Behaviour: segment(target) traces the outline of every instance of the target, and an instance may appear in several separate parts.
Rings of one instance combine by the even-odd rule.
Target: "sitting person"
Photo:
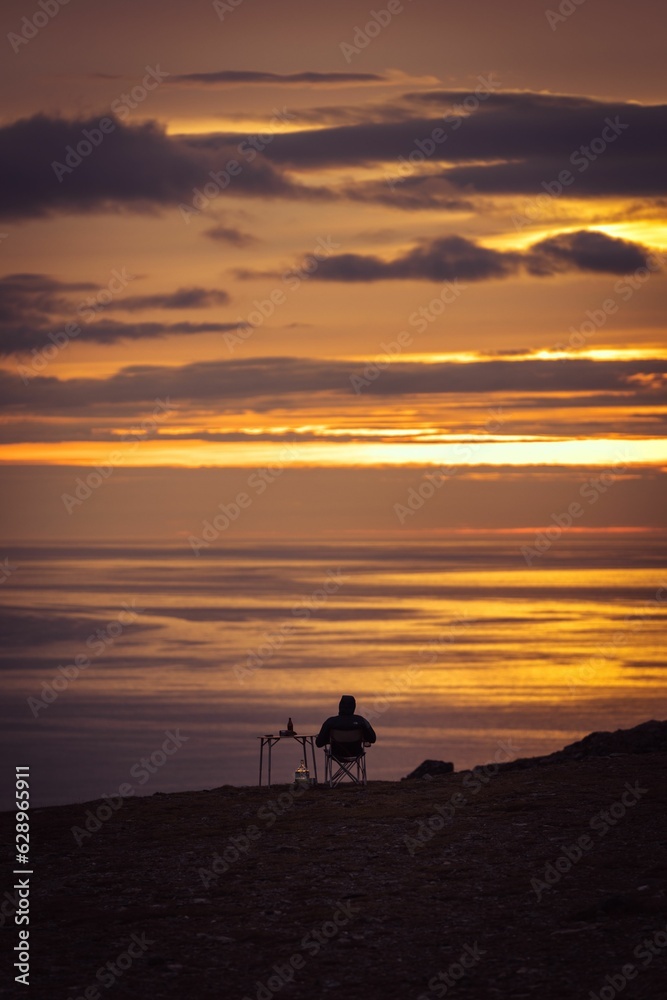
[[[331,743],[332,751],[335,757],[338,754],[348,757],[362,751],[362,744],[370,745],[376,742],[376,735],[370,723],[364,717],[354,714],[357,702],[353,696],[342,696],[339,705],[339,714],[328,718],[323,724],[316,740],[316,747],[322,747]],[[336,730],[358,731],[359,737],[358,742],[337,744],[331,740],[331,733]]]

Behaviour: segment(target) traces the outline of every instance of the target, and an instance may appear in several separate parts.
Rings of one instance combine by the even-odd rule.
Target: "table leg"
[[[318,784],[317,767],[315,753],[315,749],[312,736],[309,740],[312,758],[313,760],[313,768],[314,772],[315,784]]]

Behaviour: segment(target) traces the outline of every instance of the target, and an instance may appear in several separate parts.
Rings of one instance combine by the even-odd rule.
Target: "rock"
[[[514,770],[559,763],[568,760],[580,761],[595,757],[604,757],[625,754],[663,753],[667,751],[667,721],[650,720],[627,730],[592,732],[582,739],[548,755],[530,758],[522,758],[498,765],[501,770]]]
[[[651,753],[667,751],[667,721],[650,720],[627,730],[617,730],[613,732],[593,732],[579,741],[564,748],[560,753],[564,756],[605,756],[617,753]]]
[[[401,780],[417,779],[436,776],[453,773],[454,769],[453,763],[435,760],[424,760],[416,769]]]

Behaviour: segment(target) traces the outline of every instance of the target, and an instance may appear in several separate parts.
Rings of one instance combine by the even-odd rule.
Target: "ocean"
[[[591,533],[570,531],[528,565],[520,549],[533,539],[523,534],[458,535],[425,542],[393,540],[340,544],[253,542],[204,549],[197,557],[189,546],[132,545],[18,546],[7,549],[2,590],[2,737],[7,765],[29,765],[33,806],[86,801],[106,796],[124,796],[257,783],[260,734],[278,733],[292,717],[297,734],[314,734],[345,693],[357,697],[357,711],[370,719],[379,737],[367,756],[369,779],[400,779],[427,758],[451,761],[458,768],[550,752],[595,730],[625,728],[665,713],[664,624],[667,602],[664,538],[638,533]],[[273,750],[273,782],[288,782],[301,761],[301,746],[283,739]],[[6,787],[2,808],[9,808],[13,797]]]

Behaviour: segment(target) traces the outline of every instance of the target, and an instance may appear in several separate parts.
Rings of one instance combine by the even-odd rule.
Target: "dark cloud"
[[[286,85],[301,85],[306,84],[310,86],[327,85],[342,85],[387,82],[387,77],[371,73],[319,72],[301,72],[288,74],[254,71],[227,71],[180,74],[170,74],[166,82],[172,84],[192,84],[206,86],[244,85],[251,84]]]
[[[627,406],[636,398],[660,398],[656,377],[667,373],[667,360],[661,358],[600,361],[584,358],[557,360],[482,360],[469,363],[440,362],[432,363],[394,362],[373,374],[373,361],[356,363],[313,358],[266,357],[243,360],[198,362],[183,366],[140,365],[127,367],[106,378],[75,378],[64,380],[48,375],[33,377],[26,386],[19,374],[0,372],[1,407],[20,416],[30,412],[78,411],[105,412],[130,404],[139,406],[161,398],[176,404],[197,402],[220,411],[238,411],[240,406],[260,411],[310,401],[316,393],[345,397],[354,396],[352,374],[367,379],[364,394],[393,397],[426,394],[461,396],[466,393],[539,393],[540,398],[559,393],[622,393]]]
[[[543,183],[550,183],[566,168],[572,175],[571,187],[563,189],[577,196],[623,195],[657,196],[667,191],[667,105],[644,106],[622,102],[608,103],[587,98],[512,92],[489,93],[469,112],[462,106],[463,92],[440,91],[407,96],[414,106],[424,108],[430,114],[396,121],[355,124],[277,136],[265,155],[273,162],[306,168],[371,163],[389,163],[398,177],[402,165],[407,175],[422,162],[454,164],[442,177],[456,190],[465,189],[465,193],[544,194]],[[431,139],[434,129],[440,129],[445,138]],[[435,104],[441,113],[436,119],[429,112]]]
[[[294,122],[300,125],[336,126],[345,125],[361,125],[373,122],[396,122],[414,119],[414,109],[399,102],[367,102],[363,104],[344,104],[304,107],[290,109]]]
[[[34,350],[45,351],[47,355],[54,350],[53,345],[64,344],[73,341],[109,345],[124,341],[130,341],[162,338],[175,335],[194,335],[213,332],[222,333],[238,329],[238,323],[226,323],[210,322],[194,323],[186,321],[167,324],[155,322],[127,323],[110,320],[100,320],[87,324],[73,318],[71,322],[75,325],[76,332],[66,334],[60,329],[47,331],[30,327],[10,326],[0,330],[0,355],[21,355]],[[48,334],[53,333],[53,338]]]
[[[386,205],[388,207],[410,211],[434,210],[452,212],[473,212],[476,206],[474,201],[453,194],[451,185],[441,177],[407,177],[399,179],[389,175],[386,181],[377,180],[352,185],[341,190],[341,194],[352,201]]]
[[[578,95],[549,94],[526,91],[511,91],[493,90],[491,85],[497,83],[492,75],[479,87],[479,94],[475,95],[475,90],[457,89],[445,89],[422,91],[404,94],[402,100],[410,104],[431,106],[436,105],[441,112],[457,109],[463,114],[473,113],[467,109],[466,98],[478,97],[477,106],[482,107],[507,108],[524,112],[540,114],[549,109],[561,109],[578,110],[598,107],[600,102],[594,98]]]
[[[517,253],[496,251],[484,248],[461,236],[451,236],[435,240],[426,245],[417,247],[393,261],[385,261],[377,257],[354,254],[344,254],[331,257],[320,262],[318,269],[311,277],[321,280],[353,282],[368,282],[391,279],[442,281],[458,278],[462,280],[480,280],[505,277],[517,271],[521,263],[521,256]]]
[[[279,170],[252,150],[253,156],[239,149],[238,136],[168,136],[155,122],[129,126],[113,119],[114,130],[104,136],[100,130],[100,117],[74,121],[39,115],[0,127],[0,158],[4,171],[3,183],[0,187],[0,216],[17,218],[44,215],[54,211],[76,212],[105,210],[118,205],[137,211],[148,211],[167,206],[192,205],[195,188],[218,185],[218,193],[255,197],[324,197],[328,192],[299,186],[282,175]],[[240,171],[226,181],[224,174],[230,160],[240,165]],[[95,149],[87,138],[95,129],[102,138]],[[76,162],[76,147],[91,150]],[[220,181],[212,181],[211,172],[221,177]],[[68,153],[68,147],[73,147],[75,159]]]
[[[62,282],[47,275],[36,273],[10,274],[0,279],[0,354],[22,353],[47,347],[53,350],[53,344],[62,340],[68,324],[74,324],[77,331],[66,335],[81,341],[109,344],[123,340],[152,339],[177,334],[189,335],[205,332],[223,332],[237,328],[235,323],[206,322],[194,323],[188,321],[168,324],[149,322],[131,324],[105,318],[104,312],[115,309],[133,312],[150,309],[195,309],[229,304],[229,295],[224,291],[196,287],[182,288],[170,293],[135,296],[123,295],[124,287],[135,277],[124,272],[117,272],[119,295],[114,299],[108,290],[89,282]]]
[[[244,249],[259,243],[260,241],[257,237],[233,227],[226,227],[219,224],[204,231],[204,235],[213,240],[221,242],[227,243],[240,249]]]
[[[139,212],[192,202],[194,190],[211,182],[210,172],[220,172],[231,159],[242,167],[222,193],[236,196],[326,199],[339,194],[334,189],[298,183],[285,171],[384,164],[395,184],[342,189],[348,196],[403,208],[448,206],[462,197],[467,201],[476,194],[543,195],[548,192],[579,197],[624,196],[658,197],[667,193],[667,105],[652,106],[532,93],[497,92],[484,94],[468,112],[460,92],[436,91],[407,95],[402,101],[361,110],[373,119],[273,135],[261,152],[247,145],[238,133],[168,136],[156,122],[130,126],[114,119],[113,130],[71,167],[66,161],[68,147],[78,147],[91,130],[99,132],[100,117],[73,121],[39,115],[0,127],[0,154],[5,178],[0,190],[0,216],[17,218],[46,214],[53,211],[98,211],[120,205]],[[448,165],[440,174],[419,175],[422,163]],[[565,170],[570,178],[566,185],[557,180]],[[344,115],[344,108],[326,113]]]
[[[419,245],[394,260],[386,261],[376,256],[350,253],[335,255],[319,261],[318,266],[310,275],[313,280],[367,283],[383,280],[423,280],[437,282],[450,280],[475,281],[504,278],[525,270],[534,276],[544,277],[565,271],[582,271],[618,274],[628,273],[645,264],[650,251],[640,244],[613,238],[603,233],[584,230],[555,236],[537,243],[524,252],[487,249],[462,236],[448,236]],[[256,272],[246,269],[237,269],[236,275],[243,280],[256,277],[278,277],[277,272]]]
[[[511,402],[511,434],[518,439],[527,436],[553,436],[555,418],[560,436],[605,438],[608,434],[610,410],[614,412],[614,426],[617,434],[659,438],[667,432],[667,414],[658,412],[656,394],[651,392],[628,393],[616,391],[566,395],[562,391],[540,395],[514,393]],[[105,414],[96,413],[93,426],[84,407],[56,422],[51,421],[47,412],[8,419],[0,422],[0,444],[16,443],[104,442],[112,444],[124,443],[132,433],[138,433],[138,419],[146,415],[135,404],[114,404],[113,411]],[[310,442],[381,444],[395,442],[396,438],[385,433],[376,416],[365,431],[332,432],[283,430],[279,432],[211,431],[204,429],[210,419],[208,409],[216,404],[207,404],[206,415],[190,413],[188,429],[171,431],[166,422],[156,434],[162,442],[248,443],[265,442],[299,445]],[[482,396],[472,394],[430,398],[421,411],[424,418],[444,428],[450,443],[457,443],[459,436],[479,432],[480,422],[487,419]],[[421,443],[419,431],[401,437],[401,443]],[[302,410],[309,406],[309,400],[299,399],[298,404]]]
[[[193,309],[228,304],[230,300],[228,293],[222,290],[214,290],[198,287],[180,288],[173,293],[138,296],[125,296],[117,302],[111,304],[110,308],[126,311],[136,311],[155,308],[162,309]]]
[[[601,273],[626,274],[646,265],[647,257],[650,251],[640,244],[616,238],[612,238],[601,232],[583,230],[578,232],[558,234],[535,244],[530,248],[528,270],[535,274],[551,273],[555,270],[577,270]]]
[[[71,293],[81,293],[96,290],[96,286],[90,282],[64,283],[43,274],[31,273],[15,273],[0,278],[0,324],[23,322],[46,323],[51,317],[65,315],[71,308]]]

